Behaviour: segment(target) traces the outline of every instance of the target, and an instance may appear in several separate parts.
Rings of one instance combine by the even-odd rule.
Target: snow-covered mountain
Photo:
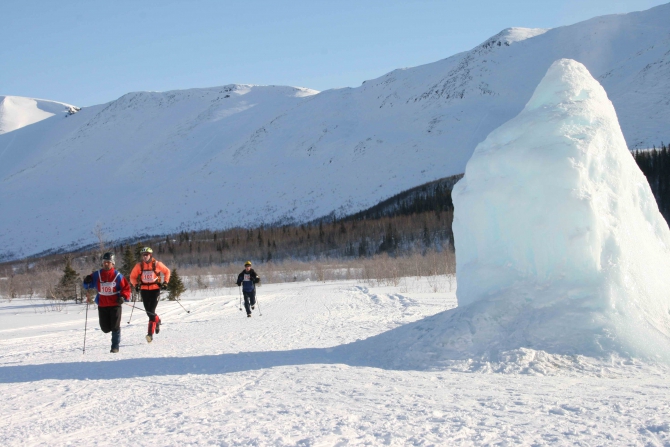
[[[69,104],[46,100],[13,96],[4,96],[0,95],[0,134],[4,134],[40,121],[55,115],[56,114],[73,114],[80,109]]]
[[[670,139],[670,3],[643,12],[599,17],[573,25],[549,30],[509,28],[471,50],[425,66],[397,70],[357,87],[318,92],[290,87],[240,85],[159,93],[130,93],[108,104],[86,108],[66,119],[64,113],[0,135],[0,197],[0,257],[19,257],[47,249],[93,242],[92,229],[99,223],[109,238],[170,232],[188,228],[218,228],[239,225],[308,220],[334,212],[339,215],[364,209],[394,194],[428,181],[462,172],[475,146],[496,128],[519,113],[551,63],[563,57],[581,61],[606,90],[615,107],[629,148],[641,148]]]

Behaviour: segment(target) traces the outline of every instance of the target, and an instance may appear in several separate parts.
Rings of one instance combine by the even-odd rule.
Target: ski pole
[[[86,308],[85,327],[85,332],[83,348],[83,354],[85,354],[86,335],[87,331],[87,318],[89,303],[88,291],[87,289],[86,296]]]
[[[185,309],[183,305],[181,305],[180,301],[177,299],[174,300],[177,301],[178,304],[188,313],[190,313],[190,310],[187,310],[186,307]]]
[[[129,307],[138,308],[138,310],[141,310],[147,313],[148,314],[156,316],[157,314],[154,313],[138,307],[132,305],[124,302],[123,304],[129,306]]]
[[[259,300],[256,294],[257,291],[256,286],[257,283],[254,283],[254,293],[255,291],[254,297],[259,310],[259,316],[262,316],[262,312],[260,307]],[[257,280],[260,281],[260,279]]]
[[[129,324],[130,324],[132,317],[132,316],[134,309],[134,305],[133,308],[131,311],[130,317],[128,322],[126,323]],[[135,302],[136,295],[134,293],[133,296],[133,302]]]
[[[239,285],[238,288],[240,295],[239,310],[242,311],[242,295],[241,288]]]
[[[182,308],[184,310],[188,313],[190,313],[190,310],[187,310],[179,301],[175,296],[175,301],[177,301],[177,302]],[[160,291],[159,293],[159,300],[160,298]],[[169,294],[168,296],[168,301],[169,299]]]

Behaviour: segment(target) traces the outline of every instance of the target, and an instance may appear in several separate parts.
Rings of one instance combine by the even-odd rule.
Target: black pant
[[[248,292],[247,291],[243,291],[244,300],[244,304],[247,314],[251,314],[251,306],[255,306],[256,302],[256,290]]]
[[[141,289],[140,293],[145,310],[148,316],[150,321],[155,321],[156,313],[156,309],[160,293],[160,289],[150,290]]]
[[[100,328],[104,333],[108,333],[112,331],[120,330],[120,327],[122,315],[122,310],[121,306],[114,306],[110,307],[98,307],[99,320]]]
[[[104,307],[98,307],[99,321],[100,327],[103,332],[106,333],[112,332],[112,349],[118,349],[120,342],[120,326],[122,314],[122,307],[120,306]]]

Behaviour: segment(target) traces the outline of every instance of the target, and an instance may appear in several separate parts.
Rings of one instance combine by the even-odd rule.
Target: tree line
[[[651,150],[640,150],[631,152],[637,164],[646,177],[656,200],[659,210],[668,223],[670,220],[670,145],[666,146],[662,141],[660,148],[653,147]]]
[[[82,275],[99,268],[102,254],[107,250],[116,254],[118,270],[126,276],[140,259],[139,250],[146,245],[152,247],[155,256],[173,269],[188,269],[235,265],[251,260],[255,263],[274,263],[286,261],[310,262],[320,260],[371,259],[382,255],[392,258],[453,250],[451,186],[458,180],[459,176],[431,182],[396,195],[367,210],[338,219],[330,216],[300,225],[262,226],[251,228],[233,228],[222,230],[187,231],[155,237],[146,237],[128,242],[105,243],[101,238],[99,246],[65,254],[52,254],[35,259],[26,259],[18,263],[0,263],[0,296],[30,295],[46,293],[47,297],[74,297],[76,286]],[[53,271],[60,272],[57,281]],[[79,300],[83,293],[79,290]]]
[[[382,255],[394,258],[454,250],[452,226],[453,214],[452,187],[463,175],[457,175],[441,179],[404,191],[365,210],[339,218],[331,215],[300,225],[259,226],[254,228],[233,228],[222,230],[184,231],[177,233],[109,244],[104,250],[114,252],[120,261],[117,266],[124,275],[129,274],[131,267],[140,260],[139,251],[143,246],[153,247],[156,256],[174,269],[187,269],[236,265],[250,259],[255,263],[267,263],[289,261],[307,262],[319,260],[344,260],[377,258]],[[77,273],[98,269],[103,251],[102,246],[65,254],[52,254],[35,259],[0,264],[0,296],[42,293],[53,296],[67,295],[73,288],[73,278],[80,279]],[[670,147],[661,142],[661,147],[648,150],[632,151],[632,155],[647,179],[664,218],[670,222]],[[41,280],[26,280],[27,275],[40,276]],[[60,272],[56,277],[54,271]]]

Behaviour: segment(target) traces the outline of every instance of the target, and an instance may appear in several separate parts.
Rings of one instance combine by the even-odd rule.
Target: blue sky
[[[445,1],[427,0],[247,1],[159,1],[7,0],[0,3],[0,17],[4,18],[0,32],[0,94],[36,97],[85,106],[111,101],[128,92],[142,90],[159,91],[240,83],[302,86],[322,90],[339,87],[358,86],[365,80],[378,77],[394,69],[430,63],[469,49],[505,28],[514,26],[550,28],[570,24],[600,15],[644,10],[668,2],[653,0],[571,0]]]

